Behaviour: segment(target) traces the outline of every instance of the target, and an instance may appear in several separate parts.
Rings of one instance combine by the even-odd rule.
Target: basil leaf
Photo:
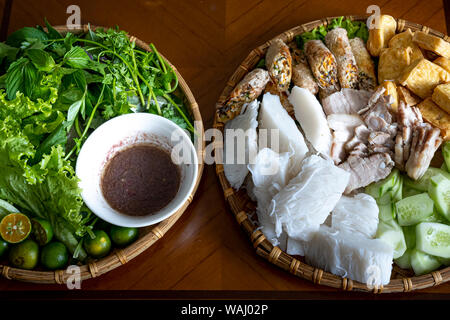
[[[24,90],[25,94],[30,98],[33,96],[33,92],[36,86],[37,86],[38,78],[37,70],[33,65],[33,64],[28,61],[23,67]]]
[[[35,158],[34,156],[33,162],[39,162],[44,154],[46,154],[50,153],[52,147],[55,146],[60,145],[64,146],[67,142],[67,136],[65,130],[64,124],[60,124],[56,130],[54,131],[41,143],[36,151]]]
[[[67,119],[64,126],[65,126],[67,132],[69,132],[73,125],[76,118],[77,117],[80,110],[84,109],[85,103],[85,95],[83,95],[83,97],[79,100],[75,101],[69,108],[67,116]]]
[[[47,34],[37,28],[25,27],[13,33],[7,38],[6,43],[14,47],[20,47],[22,43],[22,42],[26,41],[30,42],[30,40],[39,40],[43,41],[48,40]]]
[[[73,47],[72,49],[67,52],[64,56],[64,61],[70,66],[74,68],[81,69],[88,68],[90,64],[90,59],[86,52],[80,47]]]
[[[55,62],[51,55],[46,52],[42,50],[34,49],[30,49],[26,51],[27,56],[30,58],[33,64],[38,70],[42,71],[49,72],[53,70],[55,66]]]
[[[7,73],[6,80],[6,90],[8,99],[11,100],[15,98],[17,91],[23,91],[24,84],[23,73],[23,67],[30,61],[25,58],[20,58],[20,59],[12,63],[9,68]]]
[[[50,25],[50,24],[45,17],[44,20],[48,31],[47,34],[50,40],[51,39],[61,39],[62,37],[60,33]]]
[[[8,45],[2,42],[0,42],[0,63],[2,62],[5,57],[10,61],[14,61],[19,50],[19,49]]]

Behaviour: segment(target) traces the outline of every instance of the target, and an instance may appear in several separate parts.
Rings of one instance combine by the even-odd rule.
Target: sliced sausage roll
[[[340,90],[340,87],[337,76],[337,64],[334,56],[321,40],[311,40],[305,43],[305,52],[310,67],[320,89],[319,92],[321,99],[322,99],[331,94]]]
[[[336,28],[329,31],[325,37],[325,42],[327,46],[336,58],[337,64],[338,73],[337,73],[339,81],[341,88],[357,88],[358,84],[358,69],[355,58],[352,51],[347,34],[346,30],[342,28]]]
[[[275,39],[272,43],[267,52],[266,57],[266,66],[270,76],[276,84],[280,92],[288,91],[290,83],[292,74],[292,59],[289,48],[281,39]]]
[[[374,90],[377,83],[375,72],[375,68],[374,63],[369,53],[366,48],[364,41],[360,38],[357,37],[350,40],[351,49],[355,58],[358,69],[359,89],[368,90]]]
[[[318,86],[315,80],[310,68],[305,54],[303,50],[297,48],[297,45],[293,42],[288,46],[290,47],[293,64],[292,69],[292,80],[293,84],[299,87],[309,90],[313,95],[317,94],[318,90]]]
[[[227,102],[218,111],[218,121],[225,123],[240,114],[243,104],[248,103],[256,99],[263,91],[266,85],[270,79],[269,74],[265,69],[257,68],[247,74],[236,86],[231,93]]]

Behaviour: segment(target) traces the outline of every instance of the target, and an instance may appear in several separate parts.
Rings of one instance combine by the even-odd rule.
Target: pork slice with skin
[[[359,115],[353,114],[332,114],[327,117],[328,126],[333,130],[332,138],[332,143],[330,153],[330,155],[336,165],[340,163],[345,159],[347,155],[347,151],[345,149],[345,144],[353,137],[355,128],[361,125],[365,125]]]
[[[411,144],[413,131],[414,127],[423,123],[423,120],[419,109],[415,107],[411,107],[407,105],[402,101],[400,101],[398,107],[398,115],[397,113],[399,128],[397,135],[395,139],[395,155],[394,157],[396,165],[399,169],[404,170],[405,164],[408,160],[410,155]]]
[[[360,110],[366,107],[371,94],[369,91],[345,88],[340,91],[334,93],[328,96],[322,100],[322,105],[326,115],[337,114],[356,114]]]
[[[367,144],[369,136],[371,131],[367,128],[365,124],[362,124],[354,128],[354,134],[352,138],[346,143],[345,148],[349,153],[356,145],[360,143]]]
[[[428,168],[436,150],[437,150],[442,142],[442,138],[440,136],[440,130],[431,126],[427,123],[422,123],[422,124],[414,127],[413,136],[411,144],[411,149],[409,158],[405,166],[408,176],[416,180],[422,177],[425,172]]]
[[[338,166],[350,173],[350,180],[345,190],[345,194],[348,194],[354,190],[369,185],[370,183],[378,181],[387,177],[391,171],[394,165],[394,163],[388,153],[377,153],[368,157],[350,156],[346,161]]]

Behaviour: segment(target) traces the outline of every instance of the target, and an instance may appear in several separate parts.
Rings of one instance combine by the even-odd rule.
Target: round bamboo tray
[[[164,236],[164,235],[178,220],[192,201],[201,179],[204,165],[202,160],[203,158],[205,146],[203,122],[198,105],[190,89],[185,81],[173,65],[164,57],[163,57],[171,66],[175,71],[179,80],[179,86],[184,94],[192,116],[197,123],[196,132],[201,137],[197,140],[202,142],[196,146],[198,159],[200,160],[198,166],[198,175],[194,189],[188,199],[178,211],[170,217],[155,225],[139,229],[139,238],[134,243],[123,249],[117,249],[110,253],[107,257],[91,262],[88,264],[80,266],[80,279],[84,280],[97,277],[125,264],[143,252]],[[0,272],[2,276],[8,279],[34,283],[49,284],[65,284],[68,278],[73,275],[65,270],[58,270],[53,272],[47,271],[38,271],[26,270],[10,267],[6,265],[0,265]],[[54,28],[63,34],[69,31],[73,33],[79,33],[88,32],[89,25],[84,25],[79,28],[70,30],[64,26],[58,26]],[[129,36],[130,40],[135,42],[137,46],[147,51],[151,51],[150,47],[144,42],[133,36]],[[91,29],[103,28],[98,26],[91,26]]]
[[[314,283],[341,289],[345,291],[355,291],[381,293],[408,292],[441,284],[450,280],[450,267],[417,277],[410,271],[401,269],[394,264],[390,283],[385,286],[378,286],[370,288],[365,284],[357,282],[347,278],[343,278],[306,264],[301,256],[292,256],[281,250],[278,246],[274,246],[267,240],[254,221],[255,203],[249,198],[244,190],[235,191],[230,185],[224,173],[224,169],[221,161],[223,153],[223,141],[214,141],[216,164],[216,173],[223,189],[224,195],[238,223],[248,236],[257,254],[277,266],[296,276],[310,281]],[[293,41],[296,36],[322,25],[327,25],[334,19],[339,17],[330,17],[310,22],[293,28],[279,35],[253,50],[231,76],[216,105],[217,110],[223,106],[232,90],[247,73],[252,70],[264,55],[274,39],[281,39],[287,43]],[[404,31],[409,28],[413,31],[419,30],[450,41],[448,36],[422,25],[396,18],[397,22],[397,33]],[[351,21],[366,21],[368,17],[364,16],[345,16]],[[223,133],[224,125],[218,121],[217,116],[213,126]]]

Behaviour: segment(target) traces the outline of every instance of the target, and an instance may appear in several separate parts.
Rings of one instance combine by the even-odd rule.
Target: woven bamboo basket
[[[198,105],[190,89],[185,81],[175,67],[164,57],[163,57],[171,66],[177,74],[179,81],[179,85],[185,97],[189,110],[197,125],[196,130],[199,136],[197,140],[202,142],[197,146],[197,155],[200,160],[198,166],[198,174],[195,186],[191,194],[188,199],[176,213],[159,223],[139,230],[139,237],[134,243],[123,249],[117,249],[110,253],[108,256],[85,265],[80,266],[80,279],[84,280],[97,277],[123,265],[127,263],[150,247],[165,235],[165,234],[178,220],[192,201],[201,179],[204,165],[202,161],[205,147],[204,132],[202,119]],[[67,280],[73,274],[61,269],[53,272],[47,271],[33,271],[14,268],[4,265],[0,265],[0,272],[4,278],[34,283],[49,284],[65,284]],[[64,26],[58,26],[54,28],[63,34],[69,31],[73,33],[86,33],[89,29],[89,25],[84,25],[79,28],[70,30]],[[130,40],[135,42],[137,46],[147,51],[151,51],[150,47],[144,42],[133,36],[129,36]],[[101,27],[90,26],[94,30]]]
[[[355,291],[381,293],[408,292],[441,284],[450,280],[450,267],[417,277],[410,271],[401,269],[394,264],[390,283],[385,286],[377,286],[370,288],[365,284],[357,282],[347,278],[343,278],[306,264],[301,256],[292,256],[281,250],[278,246],[274,246],[267,240],[254,221],[254,214],[256,205],[248,196],[244,190],[235,191],[230,185],[224,173],[224,169],[221,160],[223,156],[223,141],[214,141],[216,164],[216,173],[223,189],[224,195],[238,223],[248,236],[257,254],[271,263],[287,271],[296,276],[310,281],[314,283],[341,289],[345,291]],[[327,25],[334,19],[339,17],[329,17],[323,19],[310,22],[293,28],[279,35],[253,50],[231,76],[216,105],[216,109],[222,107],[227,100],[231,92],[243,77],[256,66],[260,59],[264,57],[268,48],[274,39],[281,39],[287,43],[293,41],[296,36],[322,25]],[[450,41],[448,36],[422,25],[396,18],[397,22],[397,33],[404,31],[409,28],[413,31],[419,30]],[[366,21],[368,17],[364,16],[345,16],[351,21]],[[218,121],[217,116],[213,126],[223,133],[224,125]]]

